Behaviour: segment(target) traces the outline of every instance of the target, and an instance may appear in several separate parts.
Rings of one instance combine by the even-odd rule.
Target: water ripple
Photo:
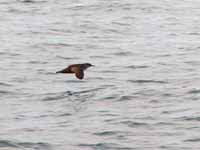
[[[122,56],[129,56],[133,55],[133,53],[129,51],[125,52],[121,52],[111,53],[111,55]]]
[[[102,131],[104,132],[99,132],[93,134],[95,135],[102,136],[106,136],[115,135],[118,133],[115,131]]]
[[[1,82],[0,81],[0,86],[4,86],[9,87],[13,85],[7,83]]]
[[[185,117],[177,118],[182,120],[185,121],[200,121],[200,117],[189,117],[183,116]]]
[[[149,66],[141,65],[135,66],[137,65],[129,65],[131,66],[127,66],[127,68],[136,69],[140,69],[149,68]]]
[[[25,150],[25,148],[31,148],[41,150],[45,149],[47,150],[51,150],[52,148],[52,146],[50,144],[46,143],[41,143],[43,142],[39,143],[41,142],[36,143],[28,142],[15,142],[7,140],[0,140],[0,147],[4,148],[8,147],[6,148],[18,148],[22,150]]]
[[[3,90],[0,90],[0,93],[3,94],[15,94],[11,91]]]
[[[194,138],[190,139],[184,140],[184,142],[200,142],[200,138]]]
[[[26,148],[32,148],[40,150],[45,150],[43,149],[48,150],[52,149],[52,147],[49,143],[37,142],[39,143],[25,142],[20,142],[22,143],[17,143],[17,144]]]
[[[95,150],[99,149],[106,150],[133,150],[133,148],[120,146],[120,145],[112,143],[99,143],[95,144],[80,144],[76,146],[79,146],[81,148],[91,148]]]
[[[67,60],[71,60],[75,59],[76,60],[81,59],[77,57],[69,57],[61,56],[57,56],[55,57]]]
[[[68,92],[54,93],[47,93],[42,95],[45,97],[40,100],[45,101],[49,101],[60,100],[65,98],[69,96],[70,94],[71,96],[71,92],[66,91]]]
[[[15,148],[20,147],[18,145],[13,142],[6,140],[0,140],[0,147],[13,147]]]
[[[119,123],[124,124],[128,126],[129,127],[134,127],[134,128],[138,127],[149,126],[147,125],[149,124],[140,122],[130,121],[123,121]]]
[[[191,90],[187,93],[190,94],[199,94],[200,93],[200,89],[194,89],[192,90]]]
[[[40,0],[41,1],[35,0],[17,0],[20,2],[29,4],[28,3],[32,4],[35,3],[46,3],[48,1]]]
[[[129,100],[133,100],[134,96],[126,95],[125,96],[121,96],[118,101],[124,101]]]
[[[128,80],[129,82],[134,83],[155,83],[164,84],[169,83],[165,81],[151,80]]]

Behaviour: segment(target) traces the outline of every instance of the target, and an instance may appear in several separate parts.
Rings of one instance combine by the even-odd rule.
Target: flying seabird
[[[93,66],[95,66],[89,63],[84,63],[82,64],[74,64],[70,65],[66,68],[55,73],[75,73],[75,76],[79,79],[83,79],[84,77],[84,70],[85,70],[90,67]]]

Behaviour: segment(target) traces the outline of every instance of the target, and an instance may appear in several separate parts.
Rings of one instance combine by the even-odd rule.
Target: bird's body
[[[66,68],[60,71],[56,72],[57,73],[75,73],[75,76],[79,79],[83,79],[84,77],[84,70],[85,70],[90,67],[92,66],[94,66],[89,63],[85,63],[83,64],[74,64],[70,65]]]

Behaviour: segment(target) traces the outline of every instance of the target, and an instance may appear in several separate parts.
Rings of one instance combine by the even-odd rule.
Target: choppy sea
[[[194,0],[82,0],[0,0],[0,150],[196,150],[200,149],[200,0]],[[77,80],[73,74],[55,74],[55,72],[66,67],[71,64],[90,62],[96,67],[91,67],[86,71],[84,80]]]

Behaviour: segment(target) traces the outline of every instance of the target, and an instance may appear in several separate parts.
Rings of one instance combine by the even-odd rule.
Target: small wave
[[[157,58],[160,57],[170,57],[172,55],[168,54],[158,54],[160,55],[152,56]]]
[[[166,84],[168,82],[164,81],[152,80],[128,80],[129,82],[136,83],[153,83]]]
[[[40,96],[44,96],[45,97],[40,100],[44,101],[51,101],[64,99],[70,96],[76,96],[81,94],[85,94],[100,90],[100,89],[104,89],[102,88],[93,88],[95,89],[91,89],[79,91],[72,92],[74,91],[69,91],[57,93],[47,93]]]
[[[0,52],[1,57],[3,55],[7,55],[7,53],[5,52]],[[1,4],[1,3],[0,2],[0,4]]]
[[[24,150],[26,148],[32,148],[40,150],[44,149],[48,150],[52,149],[52,146],[49,145],[51,144],[39,142],[38,143],[26,142],[15,142],[7,140],[0,140],[0,147],[15,148],[19,148],[20,150]]]
[[[51,72],[44,69],[39,69],[37,70],[39,74],[50,75],[57,75],[56,72],[57,71]]]
[[[169,122],[159,122],[154,125],[156,126],[168,126],[177,125],[175,123]]]
[[[35,1],[31,0],[24,0],[21,2],[28,3],[35,3]]]
[[[101,136],[105,136],[116,135],[118,133],[114,131],[102,131],[104,132],[100,132],[94,133],[94,135]]]
[[[115,73],[122,72],[124,71],[116,70],[104,70],[100,72],[105,73]]]
[[[112,24],[115,24],[121,26],[129,26],[131,25],[127,23],[117,22],[112,22]]]
[[[170,114],[182,112],[182,113],[189,110],[188,108],[183,108],[185,109],[179,109],[173,110],[169,110],[165,111],[167,110],[161,112],[164,114]]]
[[[0,90],[0,93],[3,94],[12,94],[12,92],[3,90]]]
[[[20,56],[22,54],[14,53],[8,53],[8,55],[13,56]]]
[[[9,87],[13,85],[7,83],[1,82],[0,81],[0,86],[5,86]]]
[[[88,93],[96,91],[103,89],[105,88],[93,88],[95,89],[84,90],[76,92],[71,93],[74,95],[75,94],[79,94]]]
[[[76,59],[76,60],[80,58],[76,57],[69,57],[59,56],[55,56],[58,58],[68,60]]]
[[[183,63],[185,63],[193,66],[196,65],[194,66],[199,66],[200,65],[200,61],[187,61]]]
[[[72,45],[73,44],[61,43],[42,43],[45,45],[54,47],[58,48],[56,47],[71,47]]]
[[[133,96],[121,96],[118,101],[122,101],[131,100],[133,99]]]
[[[60,100],[65,98],[70,95],[71,95],[71,92],[67,91],[66,92],[54,93],[47,93],[40,95],[45,97],[40,100],[44,101],[49,101]]]
[[[83,83],[88,81],[85,80],[78,80],[74,79],[76,80],[67,80],[66,83]]]
[[[5,4],[14,3],[12,1],[10,2],[0,2],[1,5]]]
[[[115,87],[115,85],[111,84],[106,84],[101,86],[102,89],[110,87]]]
[[[191,90],[187,93],[190,94],[199,94],[200,93],[200,89],[194,89],[192,90]]]
[[[164,93],[160,95],[163,95],[161,96],[168,97],[173,96],[173,94],[169,93]]]
[[[118,96],[113,94],[114,95],[107,96],[100,99],[107,100],[113,100],[117,98]]]
[[[188,33],[188,35],[200,35],[200,33],[198,32],[192,32]]]
[[[55,96],[51,96],[53,97],[48,96],[42,99],[44,101],[51,101],[64,99],[66,96],[64,95],[59,95]]]
[[[129,56],[134,54],[131,52],[127,52],[129,51],[125,52],[121,52],[111,53],[112,55],[121,56]]]
[[[99,5],[95,5],[97,4],[93,5],[95,4],[91,5],[76,5],[68,8],[68,9],[73,10],[80,10],[78,11],[83,10],[95,10],[99,9]]]
[[[103,31],[106,33],[110,33],[114,34],[118,33],[116,34],[122,34],[122,32],[121,32],[117,29],[107,29]]]
[[[188,121],[200,121],[200,117],[189,117],[183,116],[185,117],[180,118],[181,120]]]
[[[73,114],[69,113],[62,113],[64,114],[59,114],[58,117],[72,116],[71,115]]]
[[[131,150],[134,148],[127,147],[123,147],[118,144],[112,143],[97,143],[95,144],[79,144],[78,146],[82,148],[87,147],[87,148],[98,149],[103,149],[107,150],[108,149],[123,150]]]
[[[200,142],[200,138],[194,138],[192,139],[188,139],[184,141],[186,142]]]
[[[99,77],[95,76],[97,77],[90,77],[90,79],[95,81],[100,80],[102,81],[106,79],[103,77]]]
[[[0,55],[4,55],[13,56],[20,56],[22,54],[14,53],[2,52],[0,52]]]
[[[45,149],[48,150],[52,149],[52,146],[50,144],[41,142],[36,143],[28,142],[23,142],[16,144],[22,146],[25,148],[32,148],[36,149],[41,150]]]
[[[148,68],[150,66],[141,65],[143,66],[130,65],[131,66],[127,66],[127,68],[135,69],[139,69]]]
[[[73,33],[73,31],[69,29],[68,30],[62,29],[56,29],[52,28],[54,29],[48,29],[51,31],[63,33]],[[68,46],[73,46],[73,44],[68,44]],[[56,24],[59,24],[59,22],[56,22]],[[61,21],[60,24],[62,24]]]
[[[19,2],[26,3],[44,3],[48,1],[41,1],[29,0],[18,0]]]
[[[0,147],[11,147],[15,148],[19,147],[19,146],[12,142],[7,140],[0,140]]]
[[[47,64],[49,62],[39,61],[30,61],[27,63],[34,64]]]
[[[127,125],[129,127],[135,127],[142,126],[146,126],[149,124],[140,122],[128,121],[122,121],[119,123]]]
[[[112,58],[108,56],[90,56],[90,58],[101,58],[99,59],[106,58]]]

